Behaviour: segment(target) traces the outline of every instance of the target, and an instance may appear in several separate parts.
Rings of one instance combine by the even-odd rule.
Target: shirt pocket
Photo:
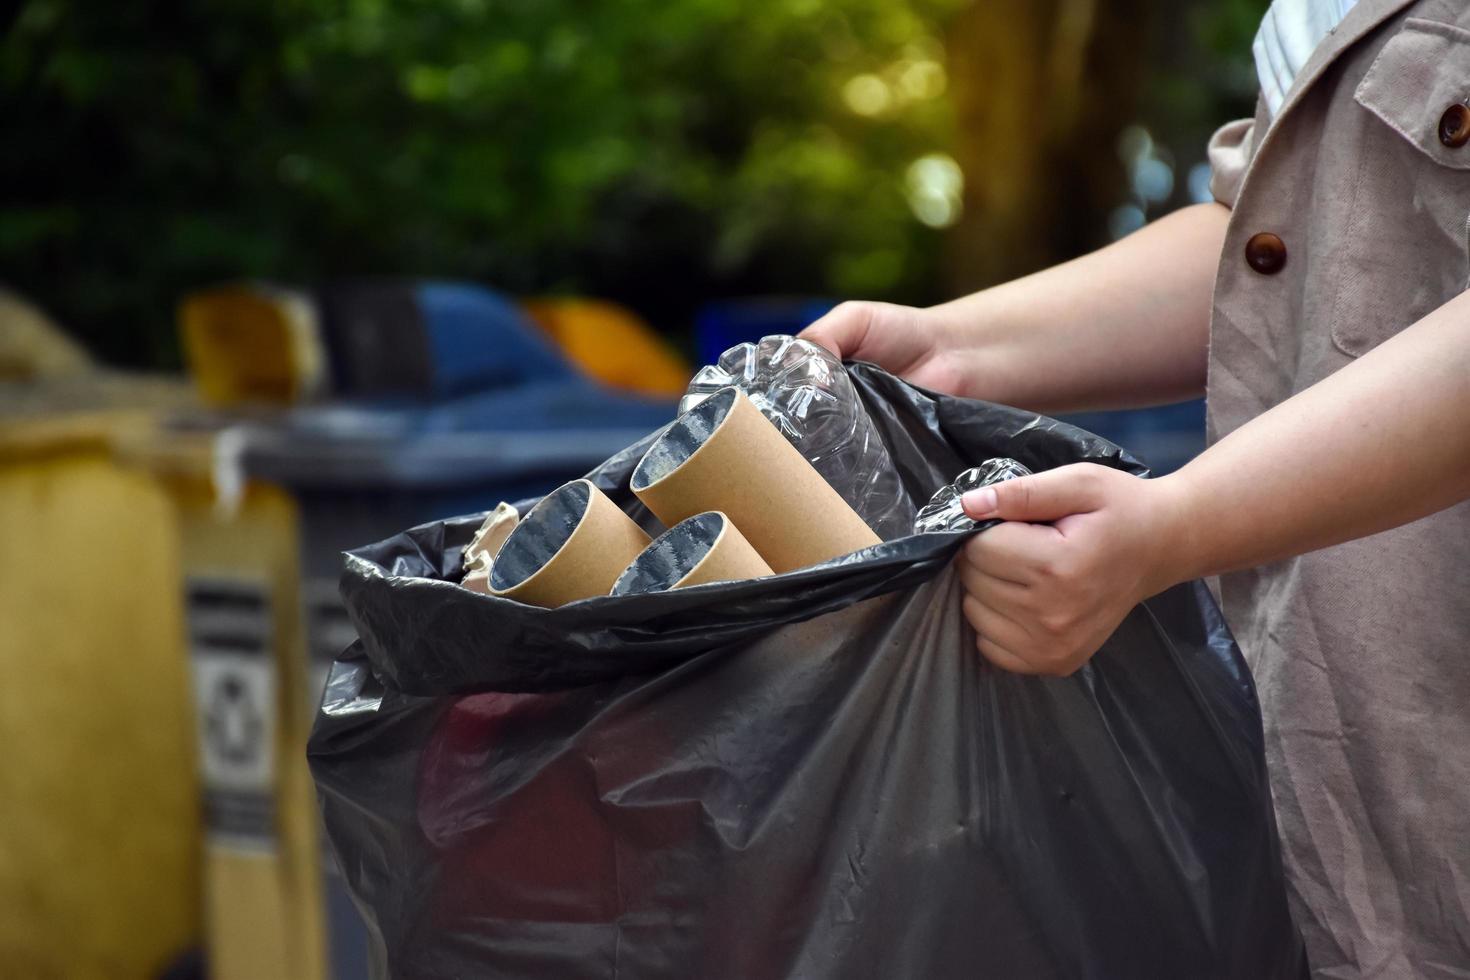
[[[1335,317],[1331,328],[1334,345],[1349,355],[1359,356],[1416,319],[1447,301],[1470,285],[1470,140],[1456,147],[1442,137],[1443,120],[1459,106],[1470,104],[1470,29],[1411,17],[1379,52],[1353,94],[1356,103],[1392,130],[1354,150],[1361,154],[1359,179],[1372,187],[1367,199],[1356,204],[1376,212],[1368,239],[1349,248],[1371,252],[1385,247],[1394,253],[1392,265],[1402,268],[1406,259],[1412,268],[1407,281],[1376,285],[1383,309],[1368,301],[1360,316]],[[1370,256],[1360,266],[1379,272],[1386,271]]]
[[[1408,19],[1399,33],[1387,42],[1355,91],[1356,102],[1377,116],[1437,165],[1456,170],[1470,170],[1470,142],[1451,147],[1441,137],[1441,122],[1453,106],[1470,104],[1470,30],[1447,24],[1418,19]]]

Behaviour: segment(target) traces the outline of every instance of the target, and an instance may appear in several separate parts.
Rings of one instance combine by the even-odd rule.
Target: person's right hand
[[[966,395],[970,384],[946,325],[937,311],[878,302],[850,301],[841,304],[801,332],[800,338],[822,345],[843,360],[853,359],[868,361],[921,387],[955,395]]]

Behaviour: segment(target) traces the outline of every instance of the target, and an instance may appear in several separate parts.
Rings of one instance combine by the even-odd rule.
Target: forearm
[[[1180,558],[1170,577],[1179,580],[1254,566],[1389,529],[1435,512],[1470,496],[1470,295],[1465,293],[1336,373],[1238,429],[1180,471],[1158,481],[1174,514],[1172,553]]]
[[[963,364],[966,394],[1042,412],[1054,412],[1161,404],[1199,396],[1204,388],[1213,283],[1230,211],[1210,203],[1182,209],[1105,248],[1054,268],[935,307]]]

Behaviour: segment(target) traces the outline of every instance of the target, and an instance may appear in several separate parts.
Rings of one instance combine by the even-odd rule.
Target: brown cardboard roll
[[[555,490],[534,507],[504,541],[491,567],[489,585],[491,594],[538,606],[555,607],[582,598],[605,595],[622,572],[650,542],[648,535],[588,480],[575,480]]]
[[[627,595],[662,591],[713,582],[732,581],[763,577],[773,574],[772,570],[724,513],[713,511],[697,515],[679,523],[654,540],[624,571],[612,588],[612,595]]]
[[[724,512],[777,574],[816,564],[880,543],[877,535],[740,390],[732,387],[717,392],[684,414],[651,446],[632,474],[631,489],[667,527],[703,511],[716,510]]]

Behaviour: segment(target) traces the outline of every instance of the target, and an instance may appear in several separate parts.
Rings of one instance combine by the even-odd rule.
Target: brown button
[[[1247,242],[1245,248],[1245,258],[1252,269],[1264,275],[1271,275],[1280,271],[1286,263],[1287,255],[1285,244],[1278,235],[1268,232],[1254,234]]]
[[[1455,103],[1446,108],[1439,122],[1438,133],[1440,141],[1447,147],[1458,148],[1470,141],[1470,106],[1460,103]]]

